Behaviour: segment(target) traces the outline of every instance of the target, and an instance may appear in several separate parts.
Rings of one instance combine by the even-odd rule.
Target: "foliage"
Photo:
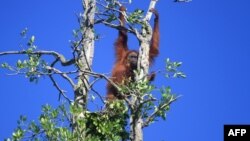
[[[73,104],[67,108],[64,104],[55,109],[48,105],[42,106],[42,113],[40,116],[38,121],[32,121],[28,122],[26,116],[20,116],[17,127],[13,133],[11,138],[5,140],[13,140],[15,141],[20,140],[59,140],[72,141],[81,139],[95,141],[111,140],[114,141],[125,140],[129,138],[128,124],[127,124],[129,117],[135,114],[141,115],[144,121],[144,127],[148,126],[159,118],[166,120],[166,114],[170,108],[170,104],[178,98],[175,94],[172,93],[170,87],[163,87],[159,89],[148,81],[147,77],[135,82],[125,82],[128,84],[119,86],[121,88],[121,92],[128,100],[132,94],[133,95],[140,99],[140,110],[135,113],[132,112],[133,109],[126,100],[118,100],[107,103],[104,110],[95,112],[91,111],[84,111],[75,104]],[[22,61],[18,60],[16,67],[19,70],[26,69],[26,76],[31,77],[30,73],[32,68],[35,68],[34,75],[42,68],[44,68],[39,65],[41,61],[36,55],[31,54],[27,54],[30,59]],[[172,77],[177,78],[184,78],[187,76],[178,69],[182,64],[182,62],[171,62],[170,59],[166,59],[166,77],[168,78]],[[28,52],[32,53],[35,49],[33,43],[35,37],[31,37]],[[73,115],[78,115],[84,112],[84,118],[80,118],[76,121],[72,120]],[[74,122],[75,124],[85,130],[78,130],[72,131]],[[1,66],[11,70],[14,68],[6,63]]]
[[[137,115],[141,115],[144,122],[144,126],[147,126],[155,121],[157,121],[157,118],[161,118],[166,121],[166,114],[169,110],[170,108],[170,104],[176,100],[177,100],[178,96],[177,95],[172,93],[170,87],[163,87],[159,89],[148,81],[147,77],[145,77],[145,78],[135,82],[131,82],[126,85],[122,85],[121,88],[121,92],[124,96],[126,98],[130,98],[130,96],[135,96],[138,100],[140,104],[139,105],[139,110],[134,113],[133,112],[134,108],[133,107],[134,105],[128,102],[130,100],[127,100],[128,106],[131,113]]]
[[[46,105],[42,106],[42,113],[40,116],[38,121],[32,121],[28,122],[27,118],[24,116],[20,116],[20,118],[17,123],[18,123],[18,125],[16,129],[13,133],[11,138],[6,139],[7,141],[12,140],[16,141],[19,140],[65,140],[65,141],[69,140],[74,139],[74,135],[72,134],[68,124],[69,120],[69,115],[64,105],[58,107],[58,108],[54,109],[49,105]]]
[[[121,101],[117,100],[119,101],[114,101],[107,104],[107,106],[105,110],[101,112],[88,113],[86,114],[86,118],[87,124],[86,122],[87,130],[87,134],[90,139],[103,141],[104,140],[109,140],[116,141],[128,139],[128,133],[125,128],[127,125],[127,121],[128,117],[127,112],[127,108],[125,105],[124,101]]]
[[[49,71],[46,69],[47,63],[42,59],[41,59],[39,54],[34,54],[35,50],[36,52],[37,46],[34,44],[35,40],[35,36],[31,36],[29,40],[28,41],[27,46],[26,48],[28,49],[21,51],[24,52],[26,56],[29,59],[21,60],[19,59],[16,63],[15,65],[10,65],[7,63],[3,63],[2,62],[1,67],[9,70],[15,73],[16,74],[25,74],[26,77],[30,79],[28,80],[31,82],[38,82],[39,77],[44,73],[46,73]],[[26,28],[20,33],[22,37],[23,36],[27,36],[25,35],[27,32],[27,28]]]
[[[76,104],[72,104],[69,109],[65,104],[59,106],[58,108],[54,109],[49,105],[44,105],[42,108],[42,113],[40,116],[38,121],[34,121],[28,122],[26,116],[20,116],[17,127],[13,133],[11,138],[6,139],[7,141],[14,140],[14,141],[21,140],[59,140],[72,141],[83,140],[97,141],[110,140],[115,141],[124,140],[128,139],[129,135],[127,128],[127,124],[129,117],[134,113],[131,113],[132,108],[130,106],[125,100],[116,100],[106,104],[106,108],[104,110],[95,112],[88,111],[84,111]],[[141,108],[136,114],[141,115],[144,121],[144,126],[148,126],[159,118],[166,120],[166,114],[170,108],[170,104],[178,98],[171,92],[171,88],[169,87],[158,89],[153,85],[145,78],[136,82],[131,82],[126,85],[121,86],[121,93],[126,94],[125,97],[129,98],[129,95],[137,95],[138,98],[140,98]],[[78,121],[73,121],[71,116],[80,114],[84,112],[84,118],[79,118]],[[78,130],[72,131],[72,127],[75,122],[79,126],[85,130]],[[153,93],[157,90],[160,94],[160,98],[156,98]],[[172,64],[176,64],[174,61]],[[131,115],[128,115],[130,111]],[[85,136],[81,135],[85,134]]]
[[[144,11],[139,9],[136,9],[135,11],[131,13],[127,19],[131,24],[143,24],[143,23],[140,19],[144,18],[143,17]]]
[[[182,63],[183,62],[179,62],[173,61],[173,62],[169,60],[171,59],[167,58],[166,61],[166,72],[167,72],[165,76],[168,78],[172,77],[177,78],[186,78],[186,75],[181,71],[179,71],[179,67],[181,67]]]
[[[72,131],[73,122],[71,116],[78,113],[83,111],[74,104],[70,106],[70,110],[68,110],[64,103],[57,108],[53,108],[49,105],[42,106],[42,113],[40,116],[38,121],[28,121],[25,116],[21,116],[17,123],[19,124],[13,133],[12,132],[12,137],[5,140],[7,141],[14,140],[12,141],[25,140],[53,140],[74,141],[83,140],[82,134],[84,133],[79,130]],[[86,131],[86,137],[84,137],[84,140],[95,141],[100,141],[107,140],[118,141],[122,139],[128,139],[128,134],[124,127],[126,126],[128,117],[126,108],[123,101],[115,101],[117,102],[110,103],[106,111],[100,112],[85,112],[84,117],[86,117],[78,120],[79,121],[74,121],[79,125],[77,126],[85,127]]]

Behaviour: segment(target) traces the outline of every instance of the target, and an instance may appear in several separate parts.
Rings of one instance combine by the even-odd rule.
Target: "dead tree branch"
[[[23,54],[39,55],[41,56],[44,55],[50,55],[54,56],[56,60],[58,59],[61,63],[62,66],[68,66],[74,64],[76,59],[75,58],[68,60],[65,59],[65,57],[57,52],[53,51],[47,51],[41,50],[39,51],[30,52],[26,51],[12,51],[0,52],[0,56],[6,55]]]
[[[61,94],[68,102],[70,105],[73,101],[70,99],[65,95],[66,91],[65,91],[59,87],[59,86],[55,80],[52,75],[49,75],[49,77],[53,84],[59,92],[59,101],[60,99]]]
[[[75,84],[71,78],[66,74],[55,68],[54,67],[46,66],[46,70],[47,69],[50,71],[52,71],[56,73],[61,75],[65,80],[67,80],[72,87],[73,88],[75,88],[76,85]]]

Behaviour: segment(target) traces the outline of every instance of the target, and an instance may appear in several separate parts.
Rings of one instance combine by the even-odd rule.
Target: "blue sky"
[[[175,93],[183,95],[178,101],[173,104],[167,118],[167,121],[160,121],[145,129],[144,135],[145,141],[149,141],[153,140],[158,141],[164,140],[173,141],[221,141],[223,138],[223,124],[250,124],[250,88],[249,84],[250,74],[250,40],[249,36],[250,32],[250,0],[193,0],[193,2],[185,4],[184,3],[178,4],[171,2],[171,0],[160,0],[156,7],[160,14],[160,29],[161,33],[160,50],[160,55],[153,66],[153,70],[164,69],[164,60],[169,57],[173,60],[181,61],[184,63],[182,69],[187,75],[188,79],[175,79],[165,80],[162,75],[158,75],[154,83],[159,86],[166,85],[170,85]],[[72,30],[78,27],[75,14],[81,11],[80,0],[56,0],[52,1],[48,0],[24,0],[20,1],[16,0],[2,0],[0,3],[0,31],[1,35],[0,42],[0,51],[23,49],[18,45],[22,42],[19,35],[20,31],[26,27],[29,27],[29,35],[35,35],[37,39],[36,43],[39,49],[48,50],[55,50],[70,58],[69,40],[73,39]],[[42,78],[37,85],[30,82],[23,76],[7,76],[5,70],[0,69],[0,94],[1,98],[0,107],[0,140],[10,136],[13,130],[16,126],[16,122],[21,114],[27,115],[29,119],[37,120],[41,110],[41,105],[48,103],[55,106],[60,103],[57,101],[58,93],[48,78]],[[112,65],[114,61],[114,56],[113,43],[118,32],[102,26],[98,26],[96,32],[102,34],[102,40],[96,42],[95,55],[93,69],[97,72],[107,73],[111,71]],[[127,10],[132,11],[135,7],[145,9],[150,0],[139,2],[134,0],[133,6],[129,6]],[[13,62],[22,56],[10,56],[6,57],[0,57],[0,63],[5,62]],[[129,38],[129,44],[133,49],[139,46],[134,37]],[[96,88],[98,90],[105,94],[105,82],[100,82]],[[62,82],[62,86],[67,90],[70,97],[73,97],[72,92],[66,82]]]

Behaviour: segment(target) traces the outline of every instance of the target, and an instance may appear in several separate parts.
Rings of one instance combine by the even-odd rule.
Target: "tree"
[[[138,64],[138,68],[135,73],[137,81],[125,86],[120,86],[112,82],[109,77],[101,73],[97,73],[92,70],[92,63],[94,52],[94,43],[98,38],[94,31],[95,24],[102,24],[118,30],[121,28],[117,19],[117,14],[122,11],[117,10],[122,3],[116,0],[107,0],[103,1],[89,0],[82,0],[82,4],[84,11],[78,17],[80,28],[74,31],[75,40],[71,41],[71,46],[73,53],[72,58],[67,59],[60,53],[53,51],[37,50],[35,43],[35,36],[31,36],[28,41],[26,50],[0,52],[0,57],[5,55],[22,54],[28,57],[24,60],[18,60],[15,66],[3,62],[2,67],[14,72],[16,74],[25,74],[31,82],[37,82],[40,76],[48,76],[59,93],[67,102],[55,109],[48,105],[43,106],[43,112],[40,117],[38,122],[27,122],[26,116],[21,116],[17,128],[13,134],[12,140],[29,139],[34,140],[38,139],[47,140],[125,140],[129,139],[133,141],[139,141],[143,140],[143,134],[142,129],[148,126],[159,117],[165,119],[166,113],[169,109],[170,104],[179,97],[172,94],[170,87],[158,89],[162,96],[159,100],[153,96],[152,91],[157,89],[144,78],[148,75],[149,64],[148,59],[149,42],[152,36],[152,30],[149,23],[152,13],[148,11],[145,17],[142,10],[136,10],[131,13],[123,13],[127,20],[129,26],[126,30],[135,35],[141,44],[140,48]],[[88,95],[90,90],[94,91],[93,86],[98,79],[104,79],[119,89],[121,93],[128,93],[132,96],[124,99],[108,103],[97,91],[96,94],[103,102],[105,109],[98,111],[89,111],[87,108],[90,100]],[[187,77],[177,69],[183,64],[180,62],[171,62],[168,58],[166,61],[166,77]],[[71,86],[75,96],[74,100],[70,99],[60,85],[54,78],[54,75],[60,75]],[[56,67],[59,62],[62,67],[69,67],[74,69],[70,71],[63,71]],[[149,5],[149,9],[154,8],[157,2],[156,0],[152,0]],[[26,36],[27,28],[21,32],[22,37]],[[51,61],[46,60],[46,56],[51,56],[55,59]],[[64,123],[64,126],[60,126],[62,122]],[[77,78],[76,82],[73,78]],[[139,25],[140,29],[137,28]]]

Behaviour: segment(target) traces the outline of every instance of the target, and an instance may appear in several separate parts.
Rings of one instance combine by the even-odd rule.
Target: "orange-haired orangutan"
[[[121,28],[119,31],[118,37],[115,43],[115,49],[116,61],[112,71],[112,77],[110,78],[114,83],[119,85],[124,83],[126,79],[131,80],[129,81],[134,81],[134,72],[137,68],[138,55],[138,51],[134,50],[130,50],[128,49],[127,40],[128,40],[127,31],[125,28]],[[150,44],[149,59],[151,65],[154,59],[159,53],[158,49],[159,43],[159,17],[158,12],[154,9],[149,10],[155,15],[153,32],[151,42]],[[117,98],[122,100],[122,97],[119,93],[117,89],[110,83],[108,83],[107,86],[107,100],[110,101]],[[121,13],[119,14],[119,18],[121,22],[121,26],[125,26],[125,20],[124,16],[121,12],[125,11],[125,7],[121,6],[120,9]],[[153,81],[155,74],[154,74],[150,76],[149,77],[149,81]]]

